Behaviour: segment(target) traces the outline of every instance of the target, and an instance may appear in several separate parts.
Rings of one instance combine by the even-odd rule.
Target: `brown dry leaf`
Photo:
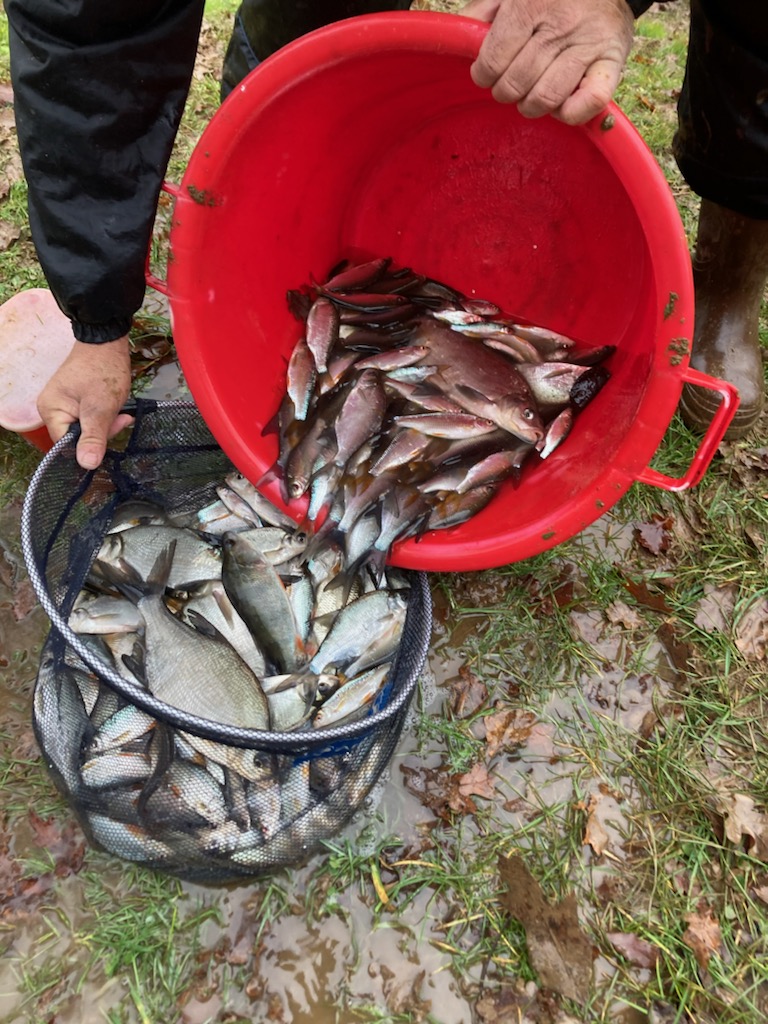
[[[648,969],[654,968],[657,962],[659,953],[657,947],[633,933],[609,932],[606,937],[617,951],[630,963],[641,968]]]
[[[734,635],[735,643],[740,652],[746,657],[753,660],[765,660],[768,641],[768,598],[760,597],[751,603],[735,624]]]
[[[471,797],[475,795],[488,799],[492,799],[494,795],[494,783],[485,765],[477,763],[466,774],[453,776],[454,786],[449,799],[450,808],[460,813],[474,813],[477,809],[475,804]]]
[[[699,966],[703,970],[707,970],[712,954],[720,955],[722,939],[719,923],[708,906],[702,906],[697,911],[685,914],[684,919],[688,927],[683,935],[683,941],[693,952]]]
[[[623,601],[617,600],[609,605],[606,609],[606,615],[610,622],[614,624],[620,624],[627,629],[634,629],[642,624],[642,619],[640,615]]]
[[[768,814],[755,809],[755,800],[744,794],[730,792],[723,786],[719,786],[715,800],[716,809],[723,815],[725,836],[734,844],[741,845],[745,836],[749,839],[747,846],[751,855],[768,863]]]
[[[442,769],[432,769],[424,766],[412,767],[406,764],[401,764],[400,769],[403,774],[406,788],[412,793],[419,797],[423,805],[444,821],[450,821],[452,817],[450,801],[454,787],[453,781],[455,777]]]
[[[664,594],[651,592],[646,582],[642,581],[625,580],[624,586],[639,604],[652,610],[668,614],[672,612],[672,610],[666,601]]]
[[[755,887],[752,891],[754,896],[763,902],[763,903],[768,904],[768,884],[763,886]]]
[[[704,595],[700,601],[694,621],[695,625],[709,633],[719,632],[724,634],[729,632],[736,600],[736,588],[731,585],[719,587],[709,583],[704,583]]]
[[[518,1024],[530,1018],[525,1016],[527,1010],[535,1004],[535,997],[510,988],[503,988],[498,991],[492,992],[484,992],[476,1002],[475,1010],[481,1024]]]
[[[583,845],[589,845],[598,856],[603,853],[609,842],[609,836],[599,819],[596,812],[600,802],[600,798],[592,793],[586,807],[587,819],[583,841]]]
[[[466,665],[459,668],[459,678],[452,683],[453,699],[453,713],[460,717],[470,716],[482,706],[487,699],[488,693],[486,685],[473,674]]]
[[[500,876],[507,887],[503,897],[505,908],[525,927],[530,958],[543,986],[581,1003],[587,1002],[591,983],[593,954],[592,944],[580,928],[575,897],[572,893],[553,906],[546,900],[538,883],[531,875],[521,858],[500,856],[499,861]]]
[[[12,87],[10,83],[0,83],[0,105],[12,105],[14,100]]]
[[[655,711],[647,711],[644,716],[638,730],[639,735],[642,739],[647,740],[651,737],[656,728],[660,723]]]
[[[660,625],[656,632],[657,637],[666,650],[672,665],[679,674],[686,675],[690,670],[693,653],[693,647],[686,641],[681,639],[675,627],[669,621]]]
[[[670,516],[665,517],[655,514],[651,523],[635,523],[635,535],[641,546],[655,555],[665,552],[669,548],[670,540],[670,532],[674,524],[674,519]]]
[[[6,251],[15,242],[20,238],[21,233],[21,229],[18,225],[13,225],[4,220],[0,219],[0,251]]]
[[[483,722],[485,727],[486,749],[485,754],[489,761],[502,749],[523,744],[527,739],[536,720],[535,714],[531,711],[513,710],[499,711],[484,717]]]

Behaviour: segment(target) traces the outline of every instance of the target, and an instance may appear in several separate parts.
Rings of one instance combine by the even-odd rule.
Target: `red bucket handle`
[[[145,267],[145,279],[148,285],[164,295],[169,295],[168,283],[155,275],[150,268],[151,250],[151,244],[147,252]],[[161,190],[169,195],[176,201],[181,191],[179,185],[164,180],[161,186]]]
[[[739,403],[739,396],[737,388],[728,382],[705,374],[689,366],[685,370],[683,376],[684,382],[718,392],[722,399],[712,420],[686,471],[681,477],[673,478],[647,466],[639,475],[636,481],[674,492],[686,490],[698,484],[709,466],[737,410]]]

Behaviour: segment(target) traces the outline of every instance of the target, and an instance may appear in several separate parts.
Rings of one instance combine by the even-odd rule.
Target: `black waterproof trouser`
[[[678,105],[678,127],[673,146],[674,154],[685,180],[698,195],[749,217],[768,220],[768,0],[691,0],[690,38],[684,82]]]
[[[411,0],[243,0],[235,18],[233,30],[223,68],[221,93],[223,99],[239,81],[262,60],[298,37],[323,26],[356,15],[409,8]]]

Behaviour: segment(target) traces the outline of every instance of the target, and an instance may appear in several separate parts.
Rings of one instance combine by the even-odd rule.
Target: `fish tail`
[[[119,574],[113,571],[107,563],[103,563],[101,569],[106,579],[127,598],[136,603],[143,597],[153,594],[162,594],[166,588],[170,574],[177,543],[174,538],[158,555],[145,581],[138,571],[125,560],[121,560]]]

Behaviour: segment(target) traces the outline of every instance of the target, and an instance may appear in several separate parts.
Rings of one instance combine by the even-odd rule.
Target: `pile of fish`
[[[391,737],[372,735],[337,748],[322,742],[323,727],[352,724],[385,702],[392,661],[402,635],[411,582],[408,574],[389,568],[381,582],[364,572],[335,586],[342,568],[342,553],[330,547],[307,554],[308,536],[234,470],[216,489],[218,499],[193,514],[179,514],[138,498],[119,504],[69,616],[69,626],[104,665],[177,710],[183,726],[187,716],[267,734],[257,750],[201,737],[194,727],[169,727],[117,694],[68,649],[57,686],[40,681],[35,694],[35,724],[45,755],[97,842],[122,857],[172,867],[221,862],[243,872],[295,859],[317,839],[337,833],[376,780],[391,754]],[[288,732],[296,736],[296,755],[270,746],[269,736]]]
[[[342,547],[352,572],[366,564],[379,577],[394,541],[464,522],[487,505],[504,479],[518,480],[526,460],[547,458],[569,433],[576,412],[592,399],[611,376],[602,363],[615,351],[611,345],[587,350],[567,337],[538,326],[517,323],[492,302],[468,298],[452,288],[406,269],[394,270],[388,257],[359,264],[342,264],[322,285],[315,282],[288,293],[289,308],[305,327],[288,363],[286,393],[278,413],[279,453],[276,469],[286,502],[308,495],[307,521],[316,525],[310,551],[330,540]]]

